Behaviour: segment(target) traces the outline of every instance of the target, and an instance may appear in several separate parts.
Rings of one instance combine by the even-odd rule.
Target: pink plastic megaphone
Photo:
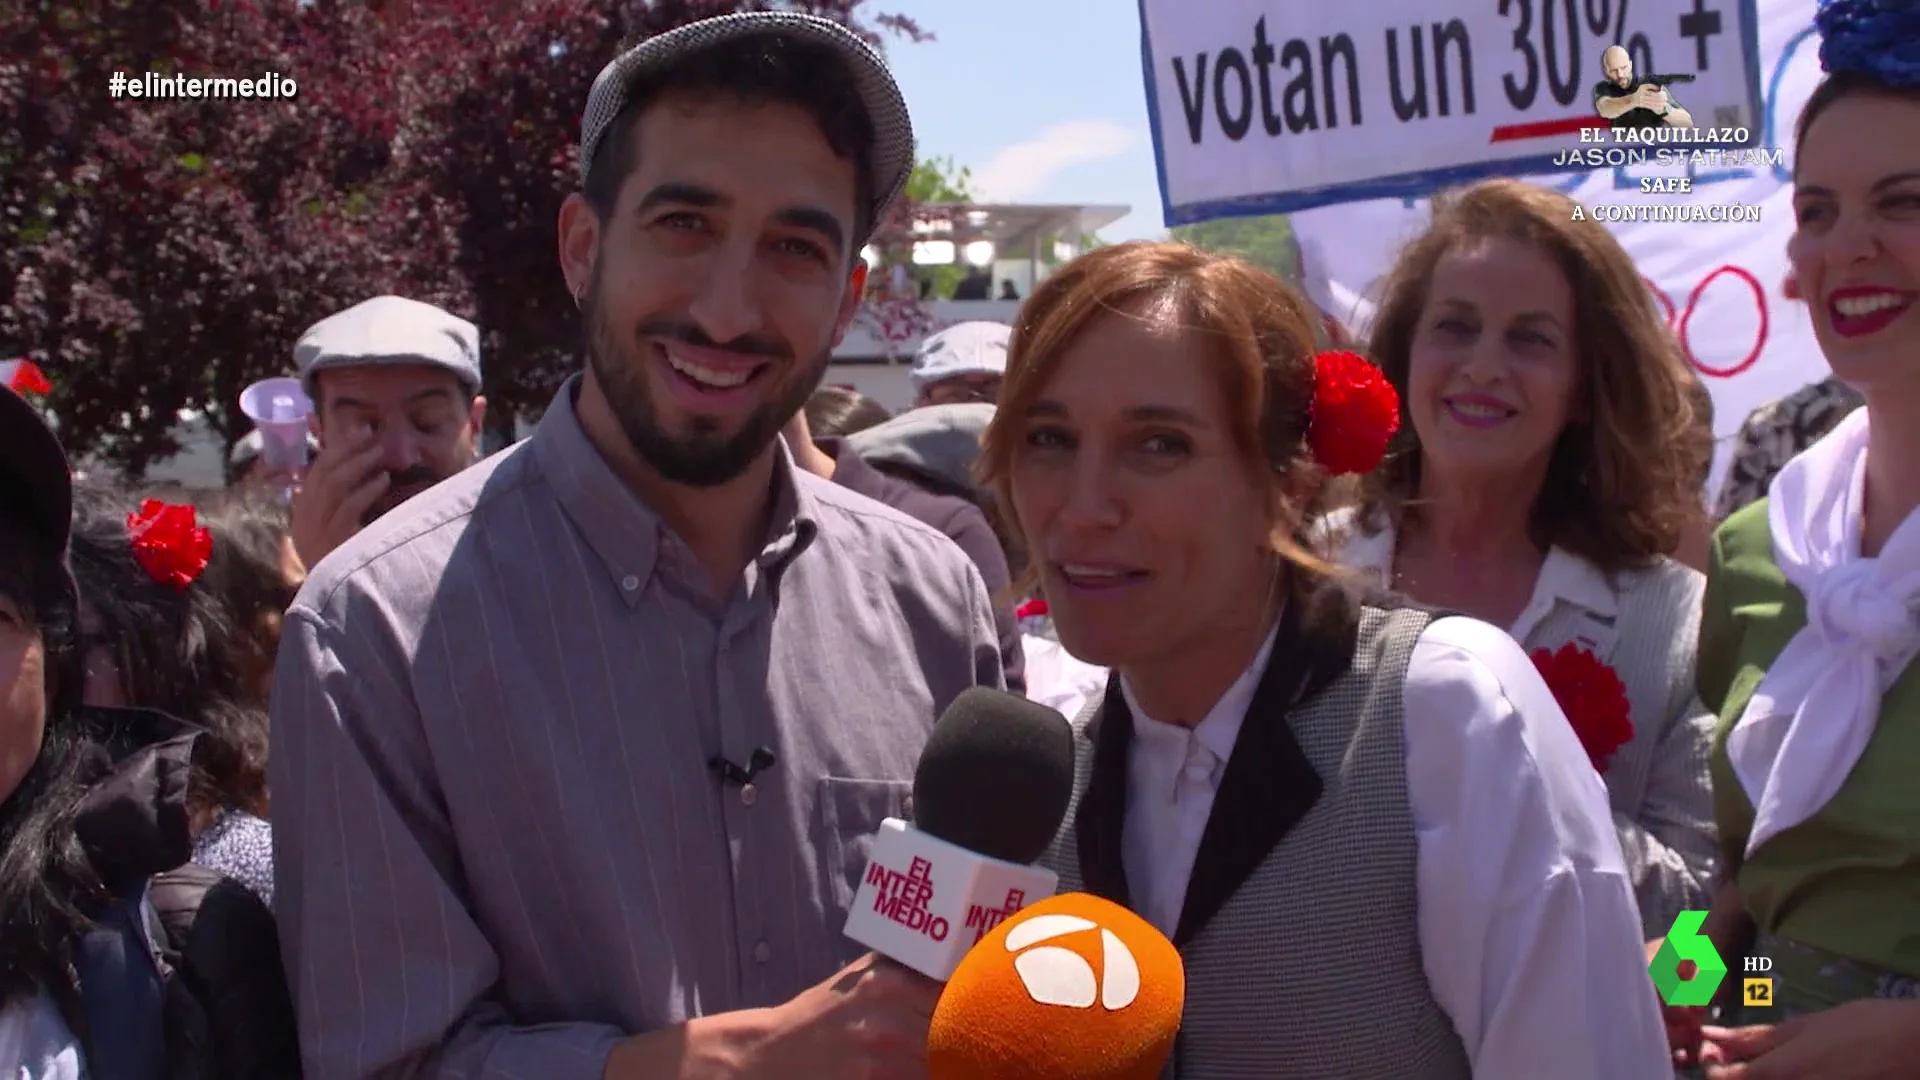
[[[262,434],[261,462],[270,467],[298,469],[307,464],[309,418],[313,411],[313,405],[298,379],[281,377],[262,380],[248,386],[239,397],[240,408]]]

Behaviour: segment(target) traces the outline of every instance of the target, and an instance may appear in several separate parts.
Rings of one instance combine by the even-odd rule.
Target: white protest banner
[[[1636,77],[1676,75],[1693,79],[1670,87],[1671,98],[1693,115],[1695,126],[1679,136],[1722,147],[1757,145],[1762,88],[1754,0],[1368,0],[1335,4],[1317,0],[1140,0],[1146,88],[1167,226],[1233,214],[1288,212],[1357,199],[1426,194],[1441,185],[1486,176],[1544,172],[1598,120],[1595,104],[1605,50],[1616,43],[1628,50]]]
[[[1728,441],[1752,409],[1823,378],[1828,372],[1803,304],[1785,298],[1786,244],[1795,227],[1791,183],[1793,126],[1806,99],[1821,76],[1813,27],[1815,0],[1761,0],[1759,34],[1767,92],[1760,124],[1767,161],[1747,167],[1662,166],[1657,162],[1530,178],[1564,192],[1605,221],[1633,257],[1691,360],[1714,395],[1716,432],[1723,440],[1714,483],[1724,470]],[[1376,290],[1399,246],[1425,224],[1429,209],[1424,199],[1391,199],[1322,208],[1292,215],[1308,289],[1323,309],[1363,331]],[[1759,220],[1747,223],[1614,220],[1636,216],[1633,208],[1709,204],[1751,208]],[[1684,186],[1691,190],[1651,192],[1642,188]]]

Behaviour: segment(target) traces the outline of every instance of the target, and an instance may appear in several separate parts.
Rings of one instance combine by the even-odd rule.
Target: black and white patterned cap
[[[652,37],[616,57],[599,73],[589,93],[581,124],[580,165],[583,182],[595,154],[624,105],[636,77],[665,69],[694,54],[747,37],[769,35],[825,46],[841,58],[863,102],[873,131],[871,227],[876,227],[903,190],[914,166],[915,145],[910,118],[901,92],[877,51],[843,25],[821,17],[789,12],[747,12],[701,20]]]

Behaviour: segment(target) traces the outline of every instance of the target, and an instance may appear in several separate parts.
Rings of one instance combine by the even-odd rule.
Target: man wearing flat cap
[[[303,334],[294,351],[298,374],[315,408],[309,420],[321,446],[291,506],[291,536],[304,565],[312,567],[370,522],[476,461],[484,416],[478,331],[474,324],[427,303],[397,296],[377,296],[320,321]]]
[[[1011,326],[991,321],[961,322],[926,337],[917,349],[908,374],[916,393],[916,407],[970,403],[995,403],[1005,374]]]
[[[620,53],[593,83],[581,123],[582,185],[559,215],[560,270],[583,316],[585,369],[563,384],[533,436],[463,472],[356,535],[312,574],[286,618],[276,676],[272,752],[277,900],[308,1075],[643,1080],[696,1077],[923,1080],[935,984],[861,953],[843,934],[876,828],[908,811],[914,769],[936,718],[965,688],[1005,685],[991,599],[967,555],[937,530],[796,467],[778,434],[818,386],[865,290],[864,246],[903,188],[915,158],[901,92],[872,48],[839,24],[805,14],[758,12],[697,21]]]

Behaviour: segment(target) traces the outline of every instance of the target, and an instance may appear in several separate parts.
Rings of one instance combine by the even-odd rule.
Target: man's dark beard
[[[588,334],[588,364],[613,413],[638,456],[669,483],[701,488],[721,486],[741,476],[767,448],[823,381],[830,356],[830,347],[805,367],[788,366],[787,372],[768,372],[758,377],[787,379],[777,398],[751,413],[737,433],[723,438],[714,420],[695,416],[689,436],[676,436],[661,425],[642,364],[652,361],[653,340],[677,340],[711,349],[723,349],[761,358],[790,361],[792,354],[783,344],[763,339],[740,339],[724,344],[716,343],[690,321],[654,320],[638,325],[625,343],[601,315],[596,272],[585,311]]]
[[[437,471],[424,465],[417,465],[400,471],[388,471],[389,482],[387,490],[363,515],[362,526],[368,525],[420,492],[446,478]]]

